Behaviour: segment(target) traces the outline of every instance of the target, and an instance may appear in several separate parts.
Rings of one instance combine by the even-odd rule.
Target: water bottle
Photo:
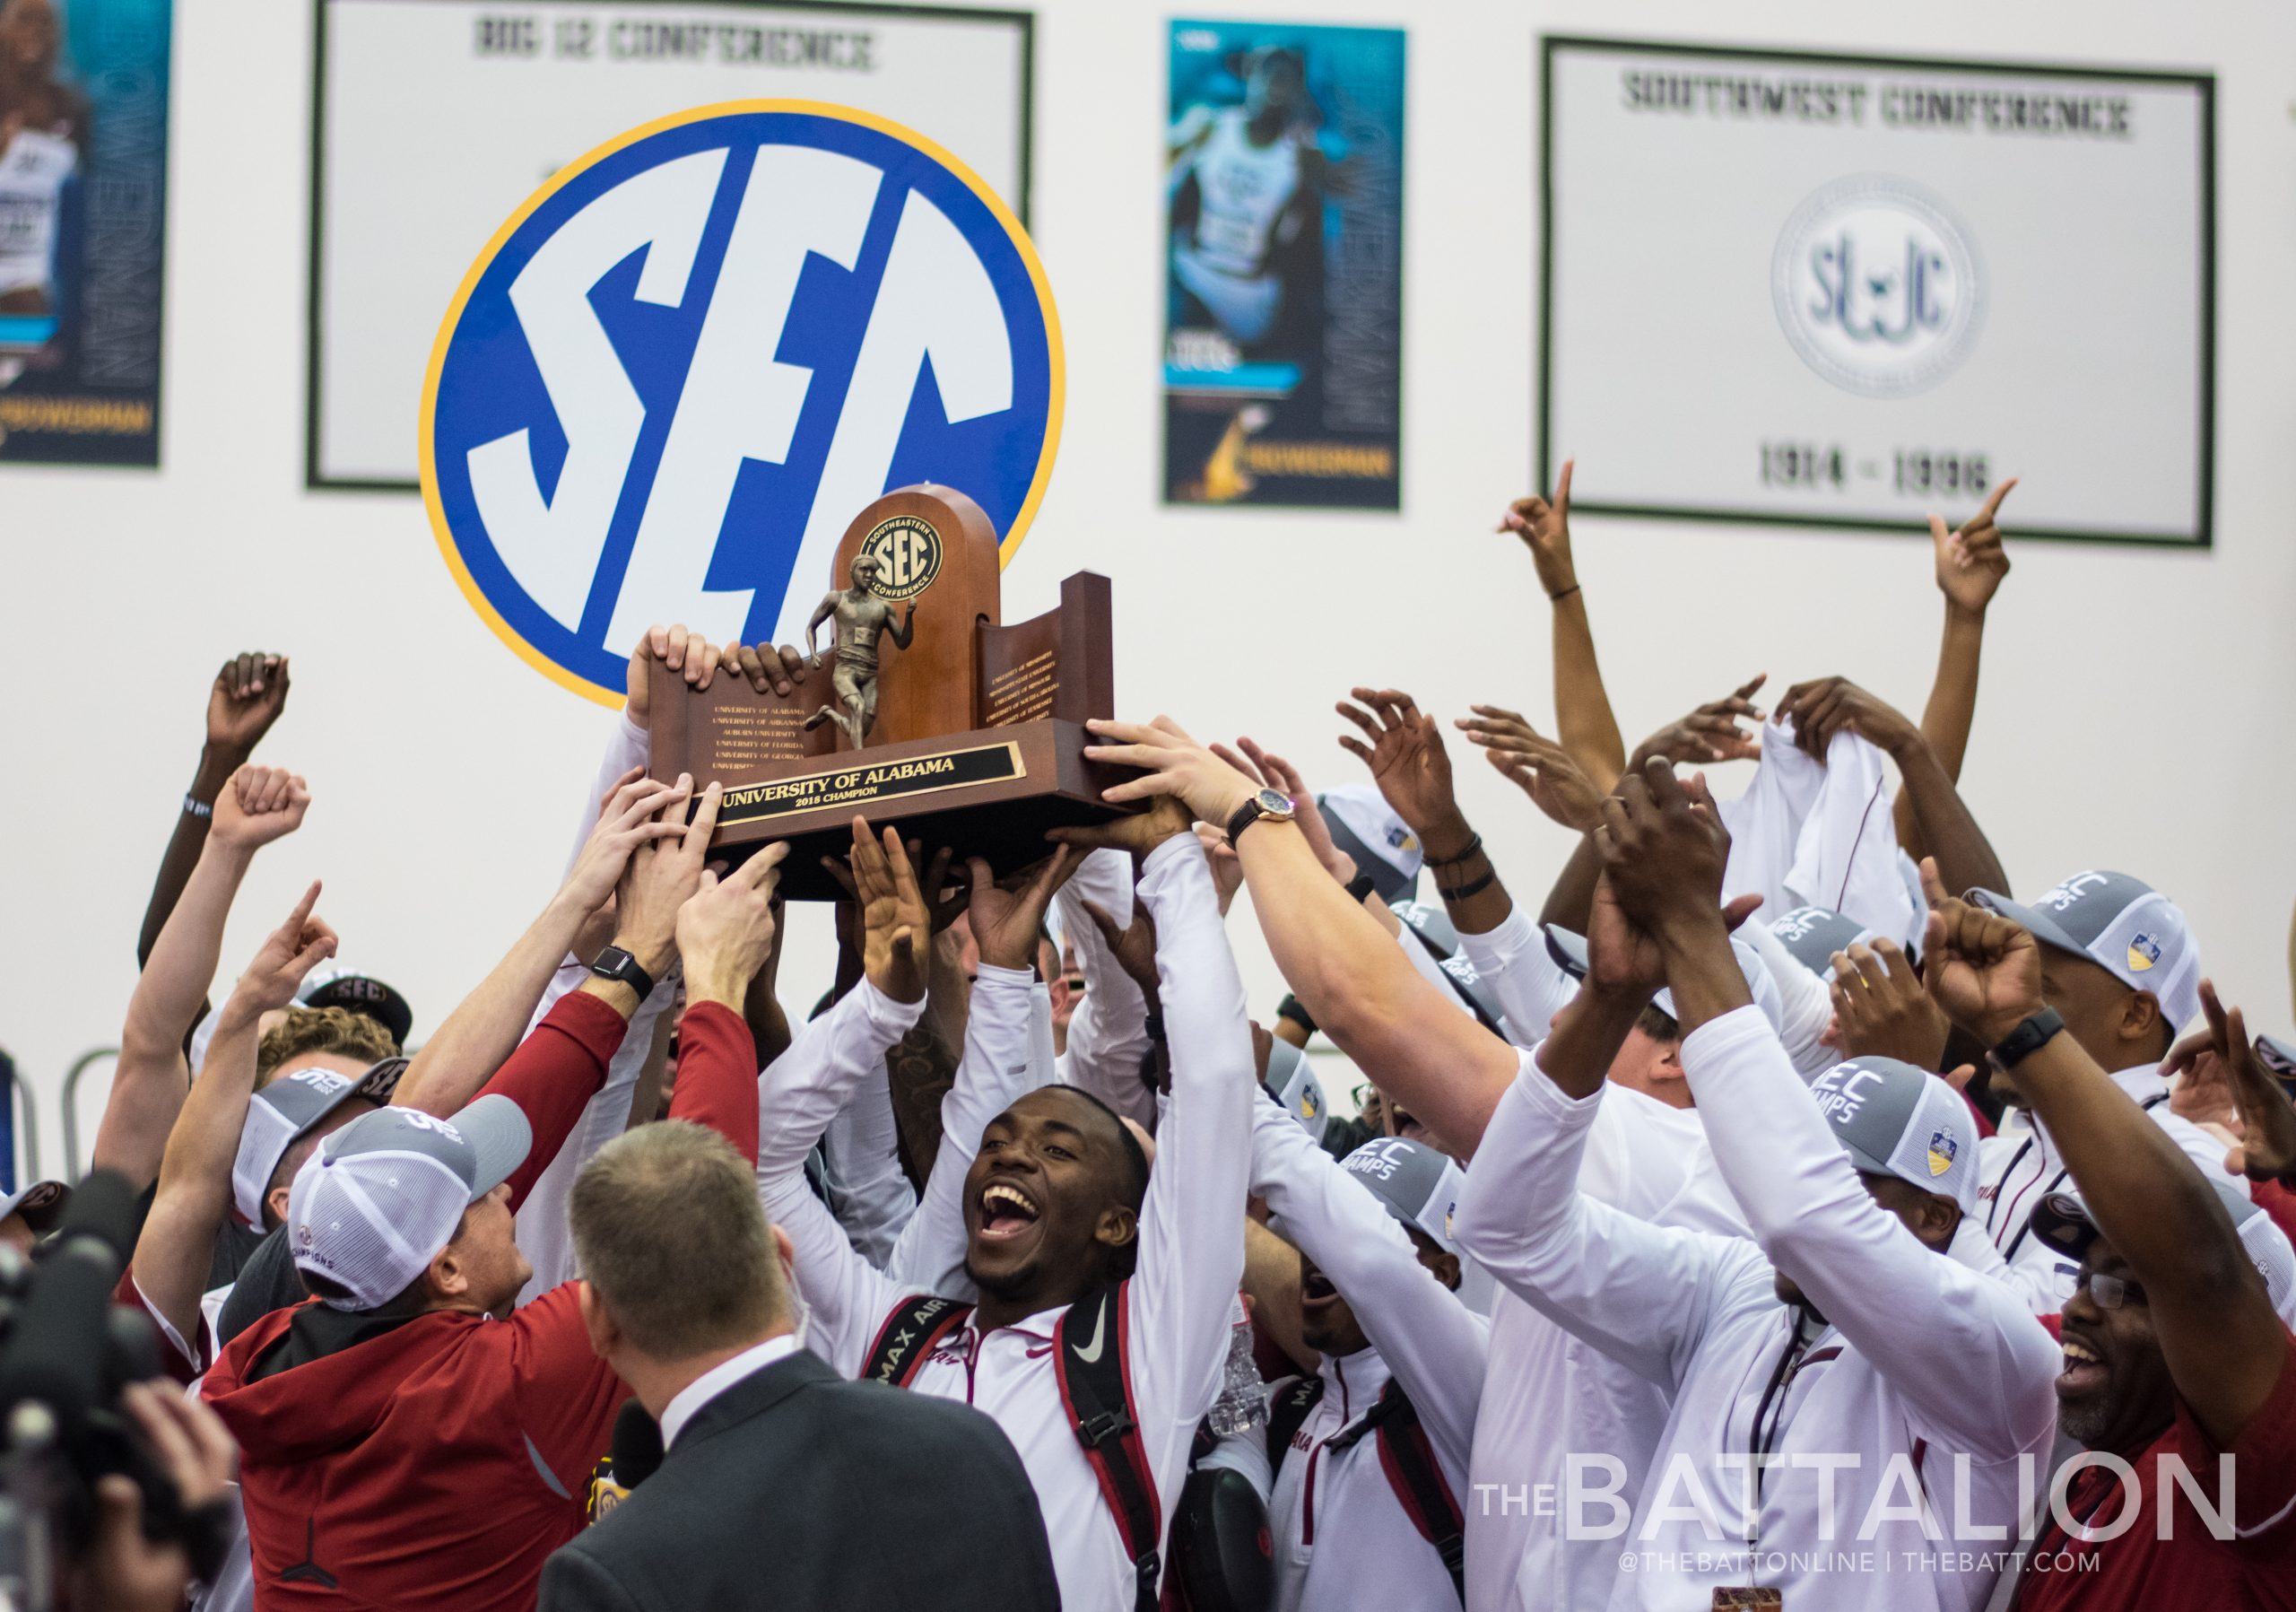
[[[1222,1438],[1246,1433],[1265,1421],[1267,1395],[1254,1359],[1254,1333],[1239,1295],[1231,1306],[1231,1327],[1221,1390],[1208,1415],[1208,1425],[1214,1434]]]

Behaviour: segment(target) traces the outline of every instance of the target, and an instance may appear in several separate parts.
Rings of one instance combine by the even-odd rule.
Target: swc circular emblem
[[[448,309],[432,355],[420,424],[423,492],[442,554],[475,609],[520,656],[565,686],[618,705],[630,648],[650,623],[683,621],[714,640],[796,640],[853,514],[892,487],[929,480],[970,494],[990,517],[1009,562],[1044,492],[1059,436],[1065,377],[1057,318],[1034,248],[1007,207],[957,160],[912,130],[853,109],[805,101],[744,101],[688,110],[636,129],[578,160],[527,200],[482,253]],[[881,591],[922,591],[940,562],[899,534],[881,559]]]
[[[1831,183],[1805,200],[1786,222],[1773,254],[1772,287],[1778,316],[1788,341],[1809,367],[1838,387],[1863,396],[1896,397],[1920,392],[1949,375],[1970,352],[1981,319],[1979,266],[1967,232],[1941,203],[1905,180],[1888,176],[1860,175]]]
[[[876,577],[870,590],[879,597],[897,601],[913,598],[928,588],[937,576],[943,562],[943,545],[932,524],[918,517],[903,515],[890,518],[872,528],[862,542],[859,552],[877,561]]]

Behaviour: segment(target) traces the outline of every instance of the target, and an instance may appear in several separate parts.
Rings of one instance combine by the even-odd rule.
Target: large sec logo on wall
[[[697,109],[644,126],[575,161],[528,200],[483,252],[448,312],[431,359],[421,423],[423,491],[441,550],[472,604],[514,650],[559,683],[601,701],[619,704],[629,648],[650,622],[683,621],[717,641],[796,639],[851,517],[889,488],[928,480],[967,492],[990,515],[1008,563],[1045,490],[1059,434],[1064,375],[1057,315],[1034,249],[1010,211],[958,161],[912,130],[853,109],[803,101],[744,101]]]

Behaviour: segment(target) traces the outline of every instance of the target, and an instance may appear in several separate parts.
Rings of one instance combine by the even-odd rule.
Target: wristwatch
[[[1997,1070],[2007,1071],[2043,1045],[2065,1028],[2064,1019],[2054,1008],[2045,1007],[2021,1022],[2005,1039],[1987,1052],[1988,1062]]]
[[[654,987],[654,980],[631,953],[618,946],[609,945],[603,949],[590,965],[591,972],[596,977],[629,985],[642,1004]]]
[[[1231,846],[1237,841],[1244,830],[1263,818],[1279,822],[1293,821],[1296,808],[1292,798],[1272,789],[1263,789],[1251,797],[1229,820],[1225,827]]]

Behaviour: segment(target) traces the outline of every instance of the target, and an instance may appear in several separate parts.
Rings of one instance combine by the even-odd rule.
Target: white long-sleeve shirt
[[[2068,1189],[2071,1179],[2052,1139],[2031,1111],[2013,1105],[2006,1110],[1996,1135],[1980,1141],[1978,1216],[2009,1267],[2005,1278],[2037,1315],[2060,1312],[2073,1288],[2078,1265],[2030,1234],[2032,1207],[2050,1192]],[[2153,1064],[2117,1071],[2110,1079],[2141,1106],[2208,1178],[2230,1180],[2245,1197],[2247,1182],[2224,1172],[2225,1143],[2170,1110],[2168,1087]]]
[[[1498,927],[1482,934],[1459,933],[1460,949],[1500,1006],[1516,1046],[1527,1048],[1544,1039],[1552,1019],[1576,996],[1580,982],[1552,960],[1542,931],[1518,903]]]
[[[1580,1151],[1605,1094],[1573,1102],[1528,1059],[1489,1127],[1459,1214],[1459,1237],[1507,1283],[1562,1324],[1674,1395],[1673,1409],[1628,1536],[1609,1541],[1613,1553],[1635,1552],[1637,1571],[1619,1574],[1608,1605],[1659,1612],[1709,1604],[1716,1588],[1751,1584],[1780,1587],[1787,1605],[1975,1612],[1997,1576],[1984,1554],[2014,1533],[2019,1458],[2043,1459],[2054,1436],[2058,1349],[2007,1287],[1926,1248],[1869,1196],[1758,1011],[1744,1007],[1702,1025],[1685,1039],[1682,1057],[1720,1164],[1761,1246],[1641,1223],[1571,1189]],[[1815,1314],[1778,1303],[1771,1263],[1799,1283]],[[1745,1505],[1755,1449],[1770,1458],[1754,1503]],[[1799,1364],[1769,1393],[1796,1346]]]
[[[1833,1018],[1831,990],[1826,980],[1800,963],[1768,923],[1754,919],[1741,925],[1735,934],[1755,951],[1778,990],[1780,1009],[1779,1036],[1796,1073],[1812,1082],[1843,1060],[1836,1049],[1825,1045],[1822,1039]]]
[[[673,977],[663,979],[633,1014],[618,1050],[610,1060],[604,1082],[588,1103],[564,1146],[542,1173],[516,1216],[516,1238],[535,1273],[518,1295],[522,1304],[578,1275],[567,1216],[567,1206],[575,1178],[595,1152],[627,1128],[635,1086],[650,1051],[657,1023],[678,995]],[[599,803],[624,771],[648,764],[649,735],[619,713],[585,802],[567,865],[570,873],[598,820]],[[588,960],[568,955],[561,961],[525,1032],[529,1035],[559,1001],[589,978]]]
[[[1277,1226],[1303,1250],[1344,1297],[1371,1346],[1320,1362],[1325,1391],[1296,1433],[1275,1477],[1270,1504],[1278,1612],[1357,1608],[1438,1608],[1453,1600],[1449,1578],[1439,1555],[1413,1525],[1381,1465],[1375,1436],[1333,1451],[1327,1442],[1372,1408],[1392,1373],[1410,1399],[1454,1496],[1463,1498],[1487,1352],[1487,1325],[1422,1267],[1410,1238],[1373,1194],[1330,1158],[1283,1108],[1261,1094],[1253,1117],[1253,1192],[1265,1199]]]
[[[1254,1065],[1243,988],[1227,944],[1202,847],[1182,835],[1148,858],[1137,893],[1157,922],[1160,991],[1172,1060],[1172,1094],[1138,1222],[1138,1256],[1124,1315],[1131,1391],[1142,1443],[1166,1516],[1179,1494],[1196,1425],[1217,1396],[1229,1346],[1231,1310],[1243,1269],[1242,1213],[1248,1174]],[[864,983],[831,1013],[831,1058],[784,1056],[761,1083],[761,1191],[769,1216],[793,1238],[799,1290],[810,1311],[808,1343],[845,1372],[857,1374],[881,1323],[915,1287],[893,1280],[860,1258],[803,1181],[804,1156],[868,1058],[878,1059],[919,1010],[889,1002]],[[1131,1562],[1059,1394],[1050,1346],[1065,1304],[994,1330],[961,1327],[916,1369],[910,1390],[967,1401],[995,1418],[1015,1447],[1038,1494],[1065,1606],[1074,1612],[1130,1612],[1136,1589]]]
[[[1152,1132],[1157,1123],[1156,1094],[1141,1077],[1142,1062],[1150,1050],[1144,996],[1117,962],[1084,905],[1099,906],[1120,928],[1128,926],[1133,916],[1134,872],[1128,853],[1105,849],[1091,851],[1055,898],[1066,939],[1074,947],[1086,989],[1070,1016],[1065,1044],[1047,1080],[1078,1086]],[[1049,999],[1045,1002],[1048,1056]]]

